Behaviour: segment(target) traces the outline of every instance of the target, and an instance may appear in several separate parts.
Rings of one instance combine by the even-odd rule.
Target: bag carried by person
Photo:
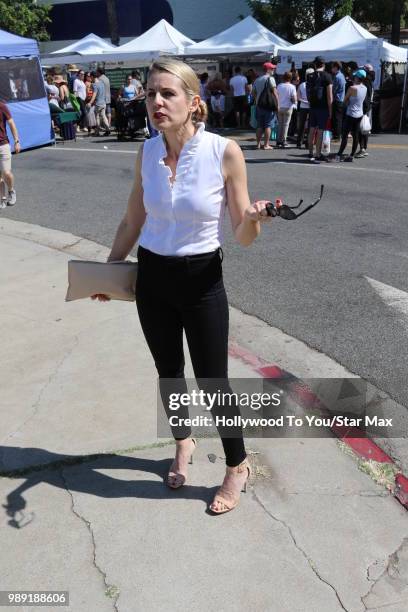
[[[265,84],[264,88],[259,97],[257,101],[257,106],[262,109],[272,111],[276,111],[277,109],[276,101],[275,97],[272,92],[271,83],[270,79],[268,78]]]
[[[101,262],[77,260],[70,260],[68,263],[68,288],[65,301],[70,301],[81,299],[88,298],[96,294],[104,294],[114,300],[135,301],[135,295],[138,266],[137,262],[124,261],[112,262]]]
[[[325,88],[321,76],[323,72],[319,71],[312,74],[308,79],[306,83],[306,91],[308,100],[311,106],[318,106],[322,103],[324,94],[324,90]]]
[[[78,98],[72,93],[70,93],[69,96],[69,100],[71,104],[72,108],[75,112],[81,112],[81,107]]]
[[[323,131],[323,138],[322,143],[321,154],[327,157],[330,153],[330,148],[332,132],[327,129]]]
[[[249,121],[251,128],[256,129],[257,127],[256,110],[256,106],[254,105],[251,106],[250,117],[250,121]]]
[[[365,114],[362,118],[360,124],[360,132],[363,134],[368,134],[371,130],[371,124],[369,116]]]

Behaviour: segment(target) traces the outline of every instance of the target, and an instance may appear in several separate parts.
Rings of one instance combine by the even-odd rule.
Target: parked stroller
[[[146,136],[147,127],[146,124],[146,105],[145,98],[139,99],[124,100],[123,98],[118,98],[116,101],[116,121],[115,119],[118,140],[124,141],[123,140]]]

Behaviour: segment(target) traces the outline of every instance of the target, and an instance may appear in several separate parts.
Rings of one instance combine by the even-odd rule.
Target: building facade
[[[121,45],[143,33],[163,18],[184,34],[196,41],[201,41],[225,29],[251,13],[246,0],[116,0],[120,40]],[[109,27],[106,12],[105,0],[52,0],[52,24],[49,29],[51,37],[49,42],[41,43],[41,51],[48,52],[64,47],[92,32],[109,41]],[[47,4],[50,0],[38,0],[39,4]]]

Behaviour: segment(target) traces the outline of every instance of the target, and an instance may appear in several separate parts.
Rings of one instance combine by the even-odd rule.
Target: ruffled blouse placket
[[[159,164],[165,177],[166,183],[173,198],[173,196],[177,186],[181,184],[184,178],[188,175],[189,169],[196,153],[203,132],[205,128],[204,123],[199,123],[196,134],[189,140],[185,143],[180,153],[176,168],[176,174],[172,182],[173,177],[171,168],[165,164],[164,160],[167,155],[167,151],[164,139],[162,135],[162,149]]]

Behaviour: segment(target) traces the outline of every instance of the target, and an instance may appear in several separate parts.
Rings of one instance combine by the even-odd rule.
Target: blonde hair
[[[160,58],[152,63],[149,68],[149,74],[154,71],[163,72],[167,72],[174,75],[180,79],[182,83],[182,87],[187,98],[191,101],[194,96],[200,96],[200,82],[196,74],[192,68],[185,63],[171,58]],[[205,122],[208,116],[208,112],[207,105],[204,100],[200,100],[197,110],[193,113],[192,118],[193,123]]]

